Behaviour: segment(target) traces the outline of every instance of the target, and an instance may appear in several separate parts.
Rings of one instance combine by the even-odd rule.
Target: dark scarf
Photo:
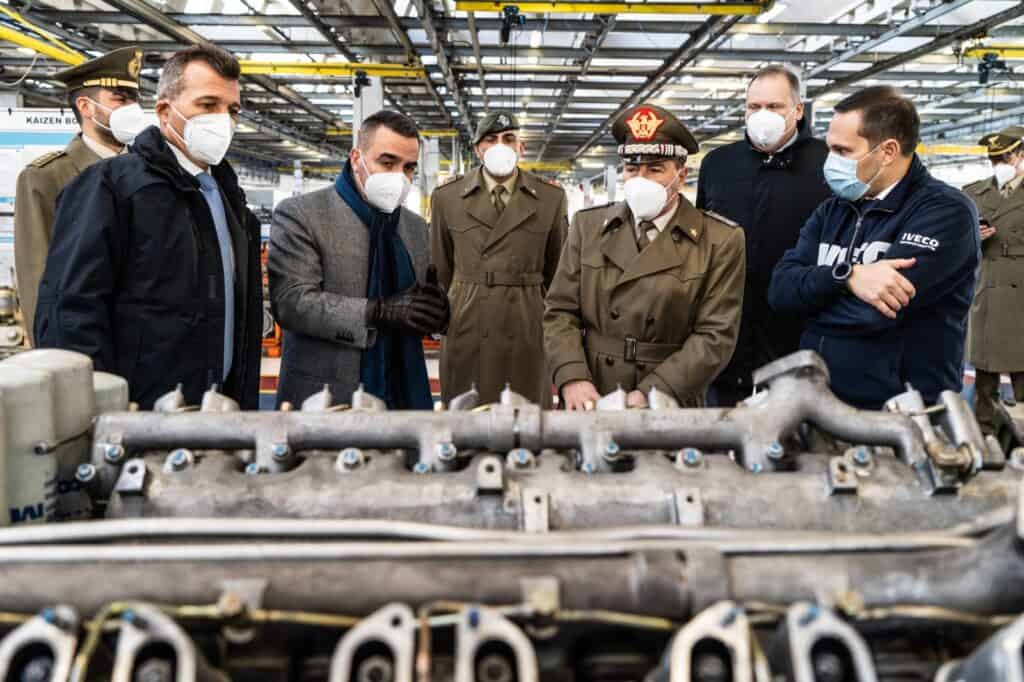
[[[365,391],[384,400],[389,409],[432,409],[433,405],[421,340],[417,335],[393,330],[378,329],[376,344],[362,352],[360,376]],[[388,215],[368,204],[358,189],[353,175],[351,163],[347,162],[335,183],[337,193],[369,229],[370,239],[367,295],[368,299],[385,298],[403,291],[416,284],[416,277],[411,258],[397,231],[401,208]]]

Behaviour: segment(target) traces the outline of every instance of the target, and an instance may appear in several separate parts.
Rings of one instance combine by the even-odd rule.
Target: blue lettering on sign
[[[39,520],[44,518],[44,503],[41,502],[35,505],[29,505],[22,508],[9,508],[11,523],[15,524],[35,520]]]

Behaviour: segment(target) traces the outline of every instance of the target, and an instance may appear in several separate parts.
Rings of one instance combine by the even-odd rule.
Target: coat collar
[[[641,253],[637,248],[632,215],[626,203],[617,204],[602,227],[600,249],[605,256],[623,271],[623,275],[619,280],[617,286],[661,271],[679,266],[685,257],[685,252],[689,247],[688,242],[699,243],[705,232],[705,216],[684,197],[680,196],[679,203],[673,217],[652,244]]]
[[[539,198],[538,183],[543,182],[522,169],[519,170],[514,191],[504,211],[499,215],[486,189],[482,167],[477,167],[466,177],[468,181],[462,195],[467,212],[477,220],[491,229],[483,248],[487,250],[536,214],[538,209]]]

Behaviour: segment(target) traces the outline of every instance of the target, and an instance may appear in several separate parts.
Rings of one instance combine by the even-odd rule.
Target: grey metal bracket
[[[735,682],[754,682],[753,655],[749,621],[744,610],[733,601],[723,601],[710,606],[695,617],[674,636],[669,652],[670,682],[689,682],[695,678],[695,650],[699,651],[710,644],[718,651],[725,651],[729,661],[721,661],[721,665],[728,665],[732,672],[729,678]]]
[[[814,667],[815,645],[826,640],[842,645],[853,664],[856,682],[878,682],[870,651],[863,639],[855,629],[839,618],[830,610],[809,602],[801,602],[791,606],[787,612],[786,623],[790,662],[794,682],[815,682],[818,678]]]
[[[30,679],[67,680],[70,673],[77,645],[78,617],[76,612],[68,606],[59,606],[47,609],[22,624],[0,640],[0,679]],[[12,670],[11,667],[25,647],[42,642],[49,648],[52,658],[47,657],[37,661],[21,661],[22,670]],[[36,676],[30,678],[29,671]]]
[[[456,630],[455,673],[454,682],[475,682],[479,679],[505,679],[505,675],[478,674],[477,668],[494,666],[506,671],[508,666],[514,665],[515,669],[509,671],[508,679],[515,679],[519,682],[538,682],[539,677],[536,654],[530,640],[520,628],[496,612],[481,606],[471,606],[460,612]],[[504,644],[513,651],[514,661],[510,661],[501,656],[491,655],[484,657],[477,666],[476,658],[479,648],[493,642]]]
[[[365,679],[353,668],[355,654],[367,644],[378,643],[388,647],[391,658],[373,657],[361,662],[361,667],[371,666],[378,670],[389,665],[392,673],[390,677],[395,682],[412,682],[415,647],[416,619],[412,610],[406,604],[392,603],[383,607],[361,621],[347,632],[335,648],[330,667],[329,682],[349,682],[354,679]]]
[[[700,488],[683,488],[675,490],[674,497],[674,502],[676,514],[676,520],[679,525],[689,527],[700,527],[704,525],[705,513]]]
[[[851,463],[843,457],[832,457],[829,461],[827,476],[827,487],[829,495],[848,494],[857,494],[858,488],[858,483],[857,476]]]
[[[150,645],[158,643],[169,645],[173,650],[175,659],[170,666],[158,659],[149,665],[163,666],[163,670],[175,669],[175,682],[227,682],[227,677],[209,667],[196,648],[190,636],[168,616],[158,609],[143,603],[130,603],[122,612],[120,628],[111,678],[111,682],[133,682],[140,653]]]
[[[477,494],[500,494],[504,492],[504,466],[502,460],[495,456],[486,456],[478,459],[476,474]]]
[[[542,489],[526,487],[522,489],[521,500],[523,531],[534,533],[547,533],[550,527],[549,516],[549,500],[548,493]]]

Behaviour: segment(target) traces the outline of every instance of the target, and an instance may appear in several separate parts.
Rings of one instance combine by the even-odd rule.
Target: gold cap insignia
[[[646,107],[637,110],[631,118],[627,121],[627,125],[635,139],[641,141],[648,141],[653,139],[657,131],[666,119],[659,118],[655,111]]]
[[[127,66],[127,71],[131,78],[138,78],[141,70],[142,60],[142,52],[136,52],[134,56]]]

